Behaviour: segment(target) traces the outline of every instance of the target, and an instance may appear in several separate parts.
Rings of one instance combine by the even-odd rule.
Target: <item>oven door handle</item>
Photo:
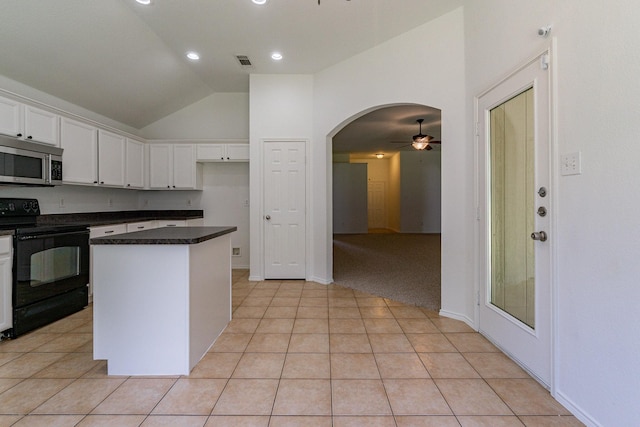
[[[16,236],[18,241],[25,241],[46,238],[65,236],[70,236],[84,234],[89,234],[88,230],[83,231],[68,232],[50,233],[36,234],[22,235]]]

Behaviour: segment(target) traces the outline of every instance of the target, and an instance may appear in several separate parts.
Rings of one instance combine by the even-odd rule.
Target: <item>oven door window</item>
[[[81,273],[80,264],[80,247],[67,246],[65,247],[56,247],[32,254],[30,264],[30,287],[36,287],[45,285],[76,276]]]

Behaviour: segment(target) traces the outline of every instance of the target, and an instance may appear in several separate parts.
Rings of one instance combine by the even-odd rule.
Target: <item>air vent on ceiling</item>
[[[252,67],[252,64],[248,57],[245,55],[236,55],[236,57],[240,65],[244,68],[248,68]]]

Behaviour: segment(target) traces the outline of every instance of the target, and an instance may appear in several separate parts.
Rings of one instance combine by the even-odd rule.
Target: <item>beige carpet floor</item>
[[[440,234],[335,234],[334,239],[334,280],[336,284],[409,304],[436,310],[440,310],[440,273],[441,269]]]

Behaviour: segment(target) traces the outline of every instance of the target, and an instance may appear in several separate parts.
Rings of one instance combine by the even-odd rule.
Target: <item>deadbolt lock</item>
[[[546,208],[542,206],[538,208],[537,213],[539,216],[544,217],[546,216],[547,212]]]
[[[544,187],[540,187],[539,191],[538,192],[539,196],[544,198],[547,194],[547,189]]]

